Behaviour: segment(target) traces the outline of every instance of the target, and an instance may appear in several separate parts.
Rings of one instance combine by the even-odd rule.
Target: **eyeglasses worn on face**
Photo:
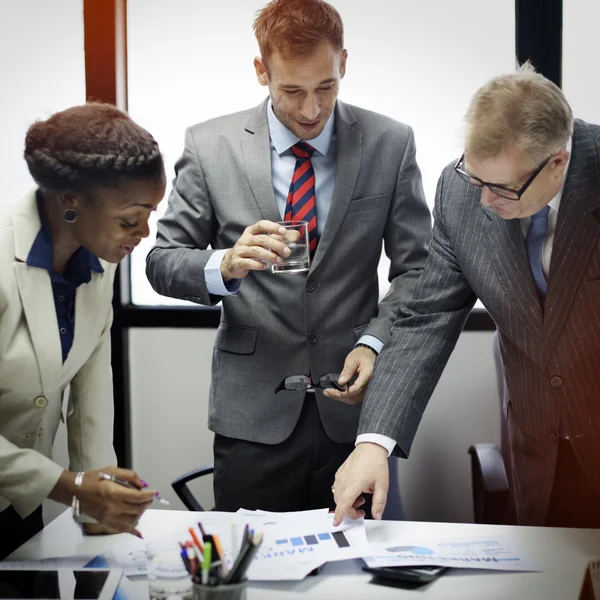
[[[293,391],[306,391],[312,389],[319,388],[323,389],[332,388],[341,391],[345,391],[346,386],[341,386],[338,384],[339,374],[329,374],[322,376],[316,384],[314,384],[309,376],[299,375],[288,376],[281,381],[275,389],[274,394],[284,390]]]
[[[486,182],[468,173],[464,168],[464,159],[465,155],[463,154],[454,167],[455,172],[464,180],[468,183],[479,188],[487,187],[496,195],[509,200],[519,201],[522,196],[538,175],[548,163],[554,154],[545,159],[541,164],[529,177],[518,191],[499,184]]]

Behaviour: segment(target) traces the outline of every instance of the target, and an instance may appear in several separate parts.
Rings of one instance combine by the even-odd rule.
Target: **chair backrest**
[[[172,482],[172,487],[187,509],[193,511],[204,511],[205,509],[197,500],[189,488],[187,484],[191,481],[203,476],[213,474],[214,470],[213,464],[208,466],[193,470],[179,477]]]

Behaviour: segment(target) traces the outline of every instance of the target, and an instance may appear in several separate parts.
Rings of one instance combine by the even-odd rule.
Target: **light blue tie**
[[[547,283],[542,266],[542,254],[543,248],[548,232],[548,214],[551,206],[547,205],[531,217],[531,221],[526,240],[527,250],[531,271],[541,299],[545,298],[547,291]]]

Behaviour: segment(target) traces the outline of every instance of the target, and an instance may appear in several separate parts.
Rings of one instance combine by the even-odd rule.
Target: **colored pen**
[[[222,575],[225,576],[227,575],[229,570],[226,563],[224,555],[222,546],[218,535],[213,535],[212,537],[214,545],[217,555],[218,559],[221,561],[221,565]]]
[[[204,544],[204,553],[202,567],[202,582],[205,586],[208,582],[209,575],[212,559],[212,545],[209,541]]]
[[[195,578],[197,570],[198,559],[197,559],[193,543],[194,542],[188,541],[186,547],[188,562],[189,560],[190,569],[189,571],[193,578]]]
[[[262,542],[263,534],[261,533],[255,535],[246,548],[243,555],[236,568],[231,570],[226,582],[232,584],[239,583],[244,580],[245,575],[251,564]]]
[[[201,523],[202,522],[198,522],[198,528],[200,532],[203,537],[207,534],[206,533]]]
[[[191,569],[189,561],[187,555],[187,549],[184,545],[180,543],[181,550],[180,555],[187,571],[191,574]]]
[[[137,487],[130,482],[124,479],[119,477],[112,474],[108,474],[103,472],[98,472],[98,478],[102,480],[111,481],[119,485],[133,489],[138,490],[141,489]],[[171,503],[160,496],[160,495],[157,491],[154,498],[159,502],[163,504],[169,505]]]
[[[199,539],[198,538],[195,531],[191,526],[188,530],[194,542],[200,553],[204,552],[203,551],[203,546]]]

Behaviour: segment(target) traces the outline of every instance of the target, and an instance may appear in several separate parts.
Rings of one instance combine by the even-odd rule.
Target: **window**
[[[418,161],[422,171],[427,201],[432,207],[438,177],[445,165],[462,153],[460,129],[463,116],[472,94],[491,76],[512,70],[515,64],[514,21],[514,1],[504,0],[492,3],[473,0],[451,3],[441,0],[410,3],[390,2],[386,0],[331,0],[345,22],[345,46],[349,53],[346,76],[342,82],[340,96],[343,101],[386,114],[413,127],[416,135]],[[251,25],[255,14],[267,1],[234,0],[207,3],[196,0],[128,0],[128,48],[129,110],[132,117],[155,134],[164,154],[169,178],[173,178],[173,164],[183,150],[184,133],[186,126],[214,117],[255,106],[265,98],[266,90],[257,83],[252,63],[258,49]],[[156,221],[168,206],[166,198],[152,221],[152,232],[132,256],[132,302],[143,305],[185,304],[155,294],[145,276],[145,257],[154,242]],[[379,268],[382,294],[386,292],[388,261],[384,256]],[[492,31],[485,24],[494,23]]]
[[[563,59],[562,78],[564,91],[576,118],[580,118],[596,124],[600,123],[600,107],[598,100],[600,93],[600,83],[595,75],[597,68],[597,56],[596,27],[600,14],[600,3],[590,3],[584,0],[571,0],[563,3]]]

